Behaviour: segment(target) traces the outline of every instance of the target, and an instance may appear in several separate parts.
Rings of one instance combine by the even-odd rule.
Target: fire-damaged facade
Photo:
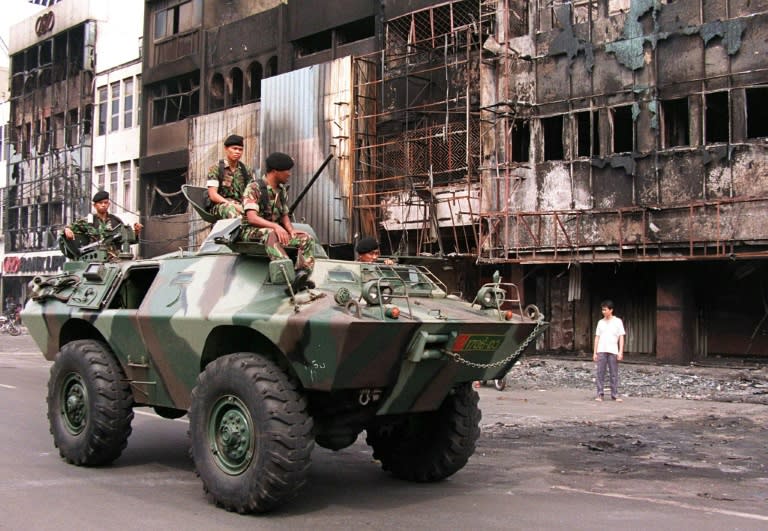
[[[3,145],[7,160],[3,215],[4,251],[2,293],[24,300],[27,282],[36,275],[58,272],[64,262],[56,236],[66,225],[90,212],[92,193],[100,188],[111,190],[114,205],[124,208],[113,209],[125,222],[133,221],[132,205],[133,178],[137,172],[138,152],[132,154],[133,145],[138,148],[138,123],[135,118],[135,105],[138,80],[141,6],[126,6],[125,2],[88,0],[79,2],[61,1],[10,27],[10,107]]]
[[[470,258],[486,271],[497,267],[526,287],[526,300],[535,300],[552,323],[539,349],[590,352],[601,299],[613,299],[628,330],[627,351],[654,354],[663,361],[682,362],[714,355],[767,355],[768,290],[764,287],[766,247],[768,72],[764,43],[768,34],[768,3],[603,0],[576,2],[490,0],[441,3],[401,14],[386,9],[382,52],[356,59],[356,172],[354,206],[360,223],[374,225],[393,253]],[[471,273],[459,277],[459,290],[471,283]]]
[[[431,260],[452,289],[469,293],[496,270],[524,288],[526,301],[537,303],[553,324],[538,345],[539,350],[590,351],[601,299],[612,298],[628,330],[627,350],[678,363],[715,355],[768,356],[768,290],[763,282],[768,248],[768,157],[768,73],[765,43],[768,33],[768,1],[604,0],[566,2],[506,0],[247,1],[147,0],[144,31],[141,172],[145,221],[142,249],[147,256],[194,243],[199,222],[180,193],[182,183],[204,184],[206,168],[222,157],[222,140],[233,131],[246,137],[246,161],[256,167],[270,149],[288,151],[297,158],[293,194],[297,194],[327,152],[335,156],[298,213],[321,229],[320,238],[334,256],[344,256],[359,235],[377,235],[385,250],[406,259]]]

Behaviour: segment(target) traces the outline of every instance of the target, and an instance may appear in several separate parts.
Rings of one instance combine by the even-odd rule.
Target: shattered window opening
[[[599,143],[599,121],[597,111],[584,111],[575,113],[577,141],[576,157],[600,156]]]
[[[515,120],[512,125],[511,136],[511,147],[512,153],[511,160],[514,162],[529,162],[530,158],[530,137],[531,139],[530,125],[529,121],[521,120]]]
[[[704,94],[705,108],[705,143],[728,142],[729,136],[730,113],[729,110],[729,93],[726,91]]]
[[[633,141],[634,123],[632,113],[632,105],[613,107],[611,113],[613,129],[613,153],[633,152]]]
[[[242,71],[238,68],[233,68],[230,73],[230,92],[229,105],[232,106],[243,104],[243,76]]]
[[[257,101],[261,99],[261,88],[260,84],[263,75],[261,63],[255,62],[250,65],[248,70],[249,74],[249,89],[250,87],[249,98],[250,101]]]
[[[164,81],[153,87],[152,108],[152,126],[176,122],[199,114],[199,82],[198,73]]]
[[[747,138],[755,138],[768,137],[768,120],[765,119],[768,115],[768,87],[757,87],[745,89],[746,99],[747,127]]]
[[[664,148],[670,148],[680,146],[686,146],[690,145],[689,120],[689,106],[687,97],[678,99],[661,101],[663,121],[663,128]]]
[[[559,115],[541,119],[544,144],[544,161],[557,160],[563,160],[564,156],[563,129],[563,116]]]

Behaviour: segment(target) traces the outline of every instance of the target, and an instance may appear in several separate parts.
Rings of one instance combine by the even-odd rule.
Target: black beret
[[[360,254],[368,253],[375,250],[379,249],[379,245],[375,238],[369,237],[362,237],[358,242],[356,248],[357,253]]]
[[[281,171],[290,170],[294,165],[293,159],[287,154],[279,152],[272,152],[266,159],[266,171],[274,170]]]
[[[227,147],[234,145],[243,147],[243,138],[242,136],[233,134],[233,135],[228,136],[224,143],[224,146]]]
[[[109,199],[109,194],[106,190],[101,190],[97,192],[93,195],[92,202],[95,203],[108,199]]]

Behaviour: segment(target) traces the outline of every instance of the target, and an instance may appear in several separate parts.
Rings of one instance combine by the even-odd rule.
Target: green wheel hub
[[[208,430],[211,449],[216,463],[220,469],[230,475],[238,475],[247,469],[253,459],[255,442],[252,418],[248,409],[240,399],[232,395],[226,395],[217,400],[211,411],[208,424]]]
[[[64,380],[61,390],[61,414],[67,431],[72,435],[78,435],[83,431],[87,424],[88,418],[88,392],[81,376],[76,373],[70,373]]]

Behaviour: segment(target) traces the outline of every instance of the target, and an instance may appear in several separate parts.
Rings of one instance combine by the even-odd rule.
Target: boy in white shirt
[[[593,360],[597,365],[597,392],[596,401],[602,401],[604,397],[604,380],[607,365],[609,372],[611,395],[611,399],[622,403],[622,399],[618,397],[618,364],[623,358],[625,339],[625,330],[621,319],[613,315],[614,307],[612,300],[606,300],[601,303],[601,310],[603,317],[597,324],[594,342]]]

